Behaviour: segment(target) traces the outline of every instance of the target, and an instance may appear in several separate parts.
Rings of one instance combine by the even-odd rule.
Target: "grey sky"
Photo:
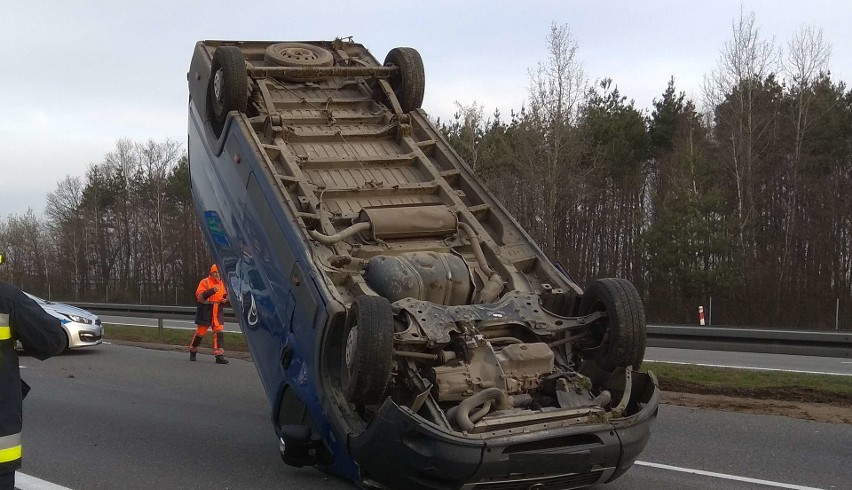
[[[318,40],[350,35],[369,48],[380,61],[393,46],[411,46],[421,51],[426,69],[425,111],[444,120],[452,117],[455,101],[484,105],[487,115],[499,108],[506,115],[523,104],[529,82],[528,70],[547,57],[545,41],[552,22],[568,24],[579,45],[579,57],[590,79],[611,77],[624,95],[635,100],[638,107],[647,108],[663,92],[671,75],[690,98],[700,99],[700,80],[714,68],[721,47],[731,36],[731,21],[739,15],[741,1],[624,1],[596,2],[556,1],[348,1],[280,1],[89,0],[1,0],[0,13],[0,218],[31,209],[41,215],[46,196],[65,175],[83,176],[88,164],[101,161],[121,137],[138,141],[171,139],[186,142],[186,73],[195,42],[202,39],[255,40]],[[852,5],[850,1],[742,1],[744,12],[754,11],[763,36],[783,45],[805,22],[823,29],[825,41],[833,47],[830,65],[834,80],[852,81],[852,38],[847,34]]]

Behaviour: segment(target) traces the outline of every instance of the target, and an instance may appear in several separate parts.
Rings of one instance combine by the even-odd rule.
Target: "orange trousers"
[[[223,333],[224,327],[221,325],[212,325],[213,333],[213,355],[224,355],[224,337]],[[199,344],[200,345],[210,326],[198,325],[195,333],[190,344],[190,352],[197,352]]]

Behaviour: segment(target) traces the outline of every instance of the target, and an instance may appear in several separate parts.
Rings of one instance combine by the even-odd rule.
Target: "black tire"
[[[351,306],[346,319],[344,334],[344,345],[341,380],[347,400],[352,403],[362,405],[376,404],[383,400],[391,373],[393,350],[393,314],[390,303],[386,298],[375,296],[359,296]]]
[[[210,77],[208,88],[208,108],[211,124],[217,137],[221,135],[228,113],[235,110],[245,112],[248,100],[247,71],[243,55],[238,47],[230,46],[218,47],[213,56]]]
[[[396,47],[389,52],[384,62],[384,66],[397,66],[398,70],[388,81],[396,96],[403,112],[407,113],[422,106],[425,89],[425,73],[422,59],[418,51],[409,47]]]
[[[644,358],[646,339],[646,327],[644,309],[637,290],[631,282],[616,278],[607,278],[593,281],[585,291],[580,304],[580,315],[584,316],[597,311],[605,311],[607,316],[591,325],[590,327],[594,333],[594,348],[580,352],[582,359],[593,361],[604,370],[611,372],[618,368],[630,366],[638,370]]]

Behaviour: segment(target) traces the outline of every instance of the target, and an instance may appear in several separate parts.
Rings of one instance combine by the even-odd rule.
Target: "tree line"
[[[619,276],[632,280],[643,296],[649,322],[697,322],[697,307],[702,304],[714,324],[852,328],[852,168],[852,92],[829,74],[830,49],[817,28],[804,26],[783,46],[761,36],[753,14],[743,14],[732,22],[731,37],[721,49],[717,65],[705,77],[700,101],[688,99],[672,78],[648,111],[636,107],[608,77],[590,83],[580,61],[580,48],[566,25],[552,25],[547,41],[547,58],[531,71],[527,102],[506,119],[497,111],[489,117],[478,103],[460,104],[452,121],[435,121],[454,148],[554,261],[561,261],[581,285],[597,277]],[[186,151],[174,141],[141,143],[121,139],[103,161],[89,166],[84,178],[68,176],[49,194],[44,218],[30,212],[0,220],[0,246],[9,261],[0,274],[32,292],[57,299],[172,304],[190,304],[196,282],[206,274],[210,259],[192,209]]]
[[[191,304],[198,280],[206,274],[210,264],[210,258],[192,208],[187,157],[181,145],[173,141],[139,143],[123,139],[99,162],[89,166],[84,177],[68,176],[58,182],[55,189],[47,194],[45,216],[39,218],[31,210],[22,215],[11,215],[0,223],[0,249],[5,254],[3,278],[13,282],[31,293],[58,300],[158,304]]]
[[[579,61],[579,49],[567,26],[553,25],[548,40],[548,59],[531,72],[527,104],[505,120],[498,111],[486,118],[483,106],[458,104],[454,120],[439,125],[454,147],[554,261],[561,261],[582,285],[597,277],[618,276],[630,279],[643,295],[649,322],[698,322],[698,305],[703,305],[714,324],[852,328],[852,116],[852,93],[828,71],[830,50],[819,29],[804,25],[783,47],[762,37],[753,14],[734,19],[731,38],[721,49],[717,66],[704,78],[702,101],[688,100],[672,78],[649,112],[634,107],[611,78],[589,83]]]

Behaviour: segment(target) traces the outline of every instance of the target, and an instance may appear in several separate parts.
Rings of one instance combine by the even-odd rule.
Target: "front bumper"
[[[102,343],[103,339],[103,325],[93,323],[89,324],[74,322],[68,322],[63,325],[67,333],[69,341],[68,348],[77,348],[97,345]]]
[[[386,400],[365,433],[350,439],[350,452],[361,468],[363,476],[379,482],[389,488],[433,489],[522,490],[533,488],[541,490],[581,488],[617,478],[632,465],[647,443],[658,410],[659,391],[652,375],[634,373],[642,376],[638,383],[642,388],[636,394],[637,410],[633,415],[603,423],[544,429],[528,432],[521,428],[514,434],[497,437],[461,436],[426,421],[406,408]]]

